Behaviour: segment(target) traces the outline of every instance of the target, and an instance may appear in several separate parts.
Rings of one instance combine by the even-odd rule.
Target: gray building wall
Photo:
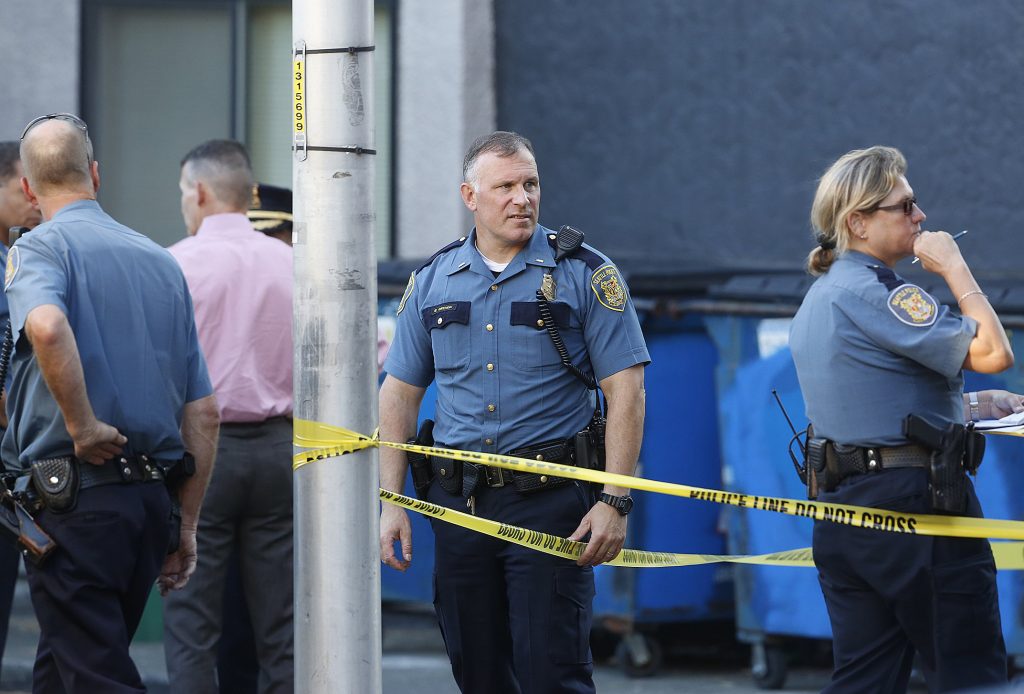
[[[799,269],[812,244],[808,216],[817,178],[840,153],[878,143],[898,146],[909,158],[909,179],[928,217],[926,229],[972,230],[961,246],[969,262],[988,271],[1021,274],[1024,256],[1019,239],[1020,180],[1024,180],[1024,138],[1018,121],[1024,109],[1024,4],[1012,0],[813,2],[806,0],[566,0],[495,2],[498,126],[527,134],[536,146],[542,181],[541,222],[553,227],[569,222],[580,227],[594,243],[630,268],[647,273],[688,273],[710,268]]]
[[[0,5],[0,104],[0,140],[17,139],[27,122],[38,115],[54,112],[78,112],[79,96],[79,24],[80,0],[1,0]]]

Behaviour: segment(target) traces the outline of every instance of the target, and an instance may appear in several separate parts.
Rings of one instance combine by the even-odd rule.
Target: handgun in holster
[[[424,453],[407,451],[406,454],[412,477],[414,489],[417,497],[421,500],[426,500],[428,491],[433,477],[432,464],[430,458]],[[408,440],[408,444],[430,447],[434,445],[433,430],[434,424],[433,420],[425,419],[422,424],[416,437]]]
[[[974,430],[973,423],[964,424],[952,422],[937,425],[920,416],[912,414],[906,417],[903,423],[903,433],[909,440],[931,449],[929,469],[929,485],[933,510],[960,513],[966,509],[967,473],[975,474],[982,461],[985,445],[984,436]]]
[[[56,547],[56,543],[35,521],[28,508],[23,504],[18,495],[24,492],[15,492],[18,479],[27,480],[27,476],[19,477],[12,473],[3,473],[0,479],[0,530],[23,548],[26,559],[36,566],[41,565],[46,558]]]
[[[606,418],[597,410],[586,428],[573,436],[573,453],[575,466],[589,469],[606,470],[605,441]]]
[[[824,438],[813,437],[810,430],[806,445],[807,461],[805,465],[808,494],[808,499],[816,499],[821,491],[831,492],[836,489],[842,479],[832,442]]]

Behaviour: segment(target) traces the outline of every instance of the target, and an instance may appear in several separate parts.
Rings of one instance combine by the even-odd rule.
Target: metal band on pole
[[[374,3],[370,0],[293,0],[293,64],[295,80],[293,150],[295,300],[294,305],[294,416],[372,432],[377,425],[376,318],[377,296],[374,188],[375,162],[375,153],[373,75]],[[378,452],[369,449],[295,471],[295,691],[311,694],[378,694],[382,691],[378,479]]]

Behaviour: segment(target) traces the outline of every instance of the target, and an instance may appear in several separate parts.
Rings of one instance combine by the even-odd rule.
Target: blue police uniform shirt
[[[8,410],[11,424],[3,439],[3,458],[8,469],[25,470],[33,460],[74,453],[74,446],[57,405],[45,383],[23,329],[28,313],[38,306],[53,304],[63,311],[75,336],[90,402],[97,418],[117,428],[127,439],[125,454],[146,454],[159,458],[179,458],[184,452],[180,431],[183,405],[213,393],[197,337],[189,291],[180,268],[168,252],[144,236],[120,224],[107,215],[95,201],[85,200],[66,205],[51,219],[17,241],[9,253],[5,282],[15,340]]]
[[[851,251],[844,254],[810,288],[790,327],[790,345],[808,415],[817,436],[844,444],[867,446],[895,446],[909,443],[902,433],[902,421],[912,413],[946,421],[963,421],[963,386],[962,367],[978,323],[939,304],[921,288],[903,281],[877,259],[863,253]]]
[[[383,369],[410,386],[426,387],[436,379],[437,391],[435,439],[453,448],[499,453],[568,436],[586,427],[594,411],[595,395],[565,368],[539,316],[536,294],[547,271],[553,275],[556,296],[550,307],[572,363],[601,380],[636,364],[648,364],[650,359],[633,304],[614,264],[585,244],[579,252],[556,263],[549,240],[555,233],[538,225],[529,242],[496,278],[475,246],[476,232],[446,248],[411,277],[398,312],[396,334]]]

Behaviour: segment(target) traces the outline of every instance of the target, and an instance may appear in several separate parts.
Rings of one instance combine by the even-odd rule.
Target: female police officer
[[[933,513],[929,482],[929,452],[903,435],[903,419],[912,412],[934,421],[963,422],[966,416],[997,417],[1022,409],[1022,397],[1003,391],[987,391],[964,399],[962,368],[992,374],[1012,366],[1013,356],[1002,325],[948,233],[921,231],[924,215],[905,176],[907,162],[897,149],[876,147],[846,153],[827,170],[818,186],[810,216],[819,242],[808,258],[809,272],[820,276],[809,290],[791,326],[790,344],[814,437],[845,465],[819,495],[819,500],[918,513]],[[835,670],[827,692],[905,692],[915,650],[921,656],[932,692],[1006,681],[1006,655],[1000,627],[993,558],[986,540],[915,536],[817,522],[814,529],[814,555],[833,630]],[[926,291],[897,277],[893,269],[898,260],[918,255],[924,269],[942,276],[958,303],[960,314],[936,302]],[[963,515],[981,516],[981,507],[967,479]]]

